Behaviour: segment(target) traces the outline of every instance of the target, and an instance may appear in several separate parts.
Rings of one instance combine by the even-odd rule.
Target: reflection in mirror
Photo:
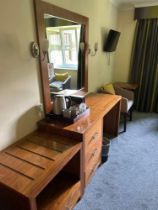
[[[35,12],[36,23],[38,40],[40,51],[40,64],[41,76],[43,95],[43,100],[45,113],[51,112],[53,107],[52,99],[53,94],[61,93],[65,89],[70,91],[70,92],[82,89],[82,91],[88,91],[88,52],[84,46],[88,46],[88,18],[79,14],[70,11],[56,6],[41,0],[34,0]],[[47,46],[49,41],[49,47]],[[82,48],[78,46],[82,46]]]
[[[78,70],[79,48],[81,28],[81,24],[80,24],[60,18],[56,17],[46,14],[44,14],[45,30],[46,37],[49,43],[48,54],[48,73],[50,89],[51,93],[61,91],[65,89],[78,89],[78,84],[77,86],[78,78],[77,80],[78,74]]]

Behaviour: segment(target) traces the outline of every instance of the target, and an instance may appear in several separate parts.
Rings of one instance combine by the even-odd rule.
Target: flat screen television
[[[108,34],[106,41],[105,41],[103,50],[106,52],[111,52],[115,51],[117,46],[120,35],[120,32],[116,31],[111,29]]]

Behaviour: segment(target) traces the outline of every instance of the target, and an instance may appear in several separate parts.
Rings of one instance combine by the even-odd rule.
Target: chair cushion
[[[132,106],[134,102],[135,101],[129,100],[128,101],[127,105],[128,107],[128,112],[129,110]]]
[[[115,91],[113,85],[111,84],[105,84],[107,85],[103,85],[100,90],[103,92],[110,94],[115,95]]]
[[[55,73],[55,80],[58,81],[62,81],[63,82],[67,79],[69,75],[68,76],[68,72],[64,73]]]
[[[128,112],[132,106],[134,102],[135,101],[129,100],[126,98],[122,97],[121,102],[121,112],[125,113],[129,113]]]
[[[55,91],[61,91],[63,88],[63,82],[59,81],[55,81],[53,82],[50,84],[49,84],[51,91],[57,92]]]

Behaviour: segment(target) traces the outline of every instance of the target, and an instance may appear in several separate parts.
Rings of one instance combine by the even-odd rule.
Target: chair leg
[[[123,113],[124,123],[124,130],[122,131],[126,132],[127,122],[127,113]]]
[[[133,108],[134,107],[131,107],[130,111],[129,115],[130,113],[130,121],[132,121]]]

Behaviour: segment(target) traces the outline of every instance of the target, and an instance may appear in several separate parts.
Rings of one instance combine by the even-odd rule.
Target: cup
[[[69,109],[65,109],[61,112],[63,113],[63,117],[66,118],[71,118],[71,110]]]
[[[74,106],[72,106],[71,109],[71,116],[74,117],[78,115],[79,114],[79,110],[78,107]]]
[[[85,103],[81,103],[79,106],[79,112],[82,113],[85,111],[86,111],[86,104]]]

